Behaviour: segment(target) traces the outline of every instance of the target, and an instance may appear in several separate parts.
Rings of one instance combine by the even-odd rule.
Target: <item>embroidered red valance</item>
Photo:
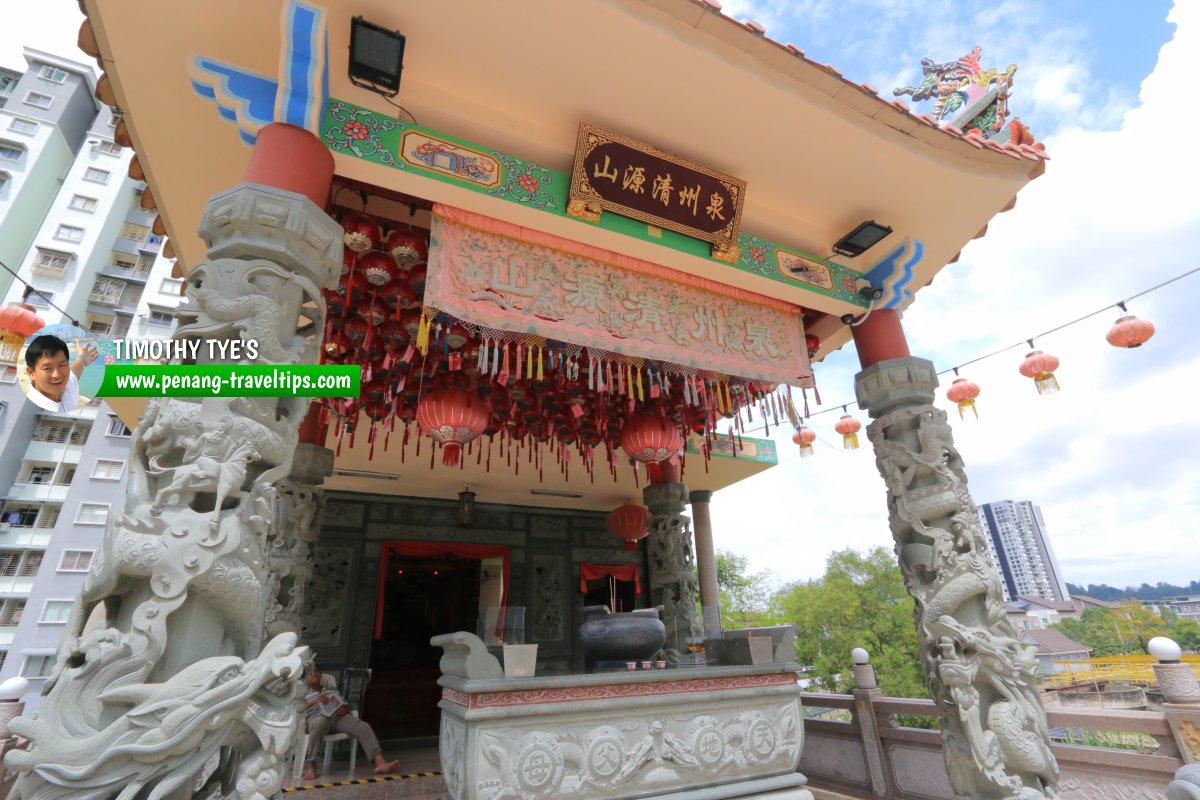
[[[580,593],[587,594],[587,581],[603,579],[611,576],[617,579],[634,583],[636,596],[641,594],[640,579],[636,565],[630,564],[614,564],[580,563]]]

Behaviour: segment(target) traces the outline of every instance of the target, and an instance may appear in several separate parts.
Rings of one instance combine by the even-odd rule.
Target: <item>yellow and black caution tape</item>
[[[379,782],[403,780],[409,779],[441,776],[442,772],[423,772],[419,773],[380,775],[368,778],[322,783],[286,787],[280,790],[284,793],[308,790],[325,789],[347,786],[362,785]]]

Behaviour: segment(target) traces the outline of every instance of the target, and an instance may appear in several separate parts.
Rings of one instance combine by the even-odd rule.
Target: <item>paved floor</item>
[[[293,781],[289,775],[283,785],[284,798],[292,797],[296,800],[381,800],[385,798],[405,798],[409,800],[439,800],[445,795],[446,787],[441,777],[438,751],[435,747],[384,750],[386,754],[400,761],[399,772],[388,776],[374,776],[373,766],[360,751],[355,772],[350,774],[348,761],[334,761],[328,774],[319,774],[315,781]]]

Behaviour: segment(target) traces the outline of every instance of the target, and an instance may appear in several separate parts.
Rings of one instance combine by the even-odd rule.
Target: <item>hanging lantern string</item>
[[[1115,308],[1124,313],[1126,304],[1134,300],[1171,284],[1200,271],[1199,266],[1125,298],[1125,299],[1098,309],[1073,320],[1059,325],[1035,336],[1026,338],[1007,346],[961,363],[957,366],[938,371],[936,375],[944,375],[951,372],[957,375],[959,370],[965,367],[1007,352],[1011,350],[1028,346],[1032,347],[1033,341],[1057,332]],[[845,404],[835,404],[804,416],[805,420],[823,414],[840,410],[844,413],[847,405],[852,404],[861,409],[856,402]],[[745,435],[761,432],[762,428],[744,430]]]

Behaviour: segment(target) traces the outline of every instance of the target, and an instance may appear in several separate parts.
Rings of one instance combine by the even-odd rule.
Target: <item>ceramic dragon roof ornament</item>
[[[984,70],[980,64],[981,47],[977,45],[968,53],[954,60],[938,64],[928,57],[921,60],[923,75],[918,86],[904,86],[892,90],[895,96],[910,95],[914,101],[933,100],[934,106],[931,115],[939,124],[953,126],[965,132],[978,131],[984,138],[1017,144],[1031,144],[1035,138],[1016,116],[1009,120],[1008,101],[1017,67],[1011,63],[1004,73],[994,68]]]

